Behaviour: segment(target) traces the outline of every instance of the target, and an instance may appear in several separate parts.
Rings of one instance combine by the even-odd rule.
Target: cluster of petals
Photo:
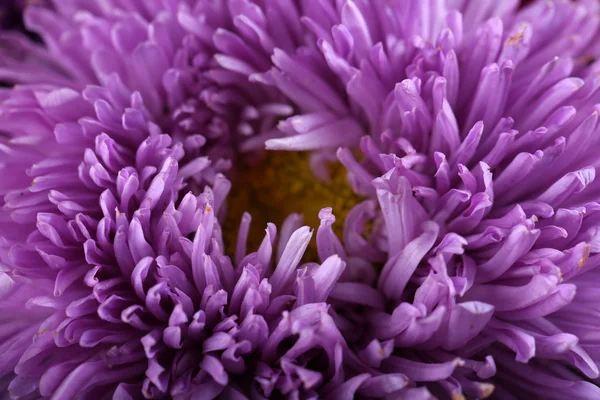
[[[345,379],[342,358],[348,347],[330,316],[325,299],[347,264],[334,254],[321,264],[299,265],[313,232],[293,214],[279,232],[269,224],[261,247],[246,255],[244,229],[250,218],[245,216],[235,257],[226,257],[219,220],[231,184],[223,175],[242,140],[290,111],[290,107],[276,102],[253,102],[253,95],[263,100],[272,98],[242,85],[231,89],[210,78],[211,46],[203,42],[201,20],[191,23],[190,8],[173,1],[151,10],[140,3],[136,12],[108,4],[57,2],[55,11],[44,7],[29,7],[25,16],[28,26],[38,32],[48,48],[27,41],[21,34],[4,33],[2,77],[19,85],[2,91],[0,148],[3,169],[0,260],[2,271],[1,386],[14,398],[77,398],[81,397],[146,398],[208,398],[254,393],[261,398],[275,395],[313,397],[336,389]],[[95,48],[89,55],[75,49],[88,46]],[[308,287],[301,295],[295,293],[298,286]]]
[[[17,32],[0,32],[0,79],[16,86],[0,89],[0,356],[0,388],[16,399],[53,398],[246,398],[337,399],[370,398],[442,399],[599,398],[600,330],[600,185],[597,181],[600,101],[600,8],[595,1],[539,0],[520,8],[519,1],[409,0],[58,0],[26,8],[24,22],[44,43],[38,43]],[[270,151],[308,151],[315,179],[327,179],[327,163],[336,160],[347,168],[349,185],[365,199],[346,215],[342,239],[333,234],[334,210],[323,208],[316,234],[318,262],[302,260],[313,233],[294,213],[278,228],[269,223],[259,249],[246,249],[251,216],[244,214],[233,254],[226,254],[222,226],[232,182],[226,177],[241,158],[265,148]]]
[[[376,282],[353,288],[355,295],[346,294],[338,319],[339,327],[366,326],[366,332],[356,338],[343,331],[368,364],[388,374],[400,373],[439,396],[481,398],[493,393],[499,398],[597,398],[600,392],[592,381],[598,377],[598,343],[593,332],[598,328],[596,283],[599,262],[598,231],[599,187],[596,181],[600,81],[595,61],[599,23],[596,3],[537,2],[517,11],[518,2],[352,1],[334,3],[318,2],[321,8],[307,7],[301,21],[316,38],[315,46],[273,50],[271,70],[250,75],[249,79],[277,87],[298,104],[301,111],[279,124],[287,136],[266,141],[268,150],[321,150],[319,157],[332,152],[348,170],[349,180],[355,191],[369,198],[351,211],[345,222],[361,233],[369,221],[376,228],[361,242],[346,242],[349,252],[370,262],[384,264]],[[358,145],[364,155],[358,161],[351,150]],[[429,364],[414,373],[411,362]],[[445,365],[444,373],[427,369]]]

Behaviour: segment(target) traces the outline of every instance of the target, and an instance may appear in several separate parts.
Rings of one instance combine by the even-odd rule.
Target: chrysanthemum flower
[[[208,398],[248,395],[313,398],[334,391],[345,380],[345,341],[328,312],[327,296],[347,264],[333,252],[321,263],[299,264],[313,233],[293,214],[283,225],[280,233],[270,224],[259,248],[248,254],[246,248],[249,215],[244,216],[233,260],[226,256],[218,217],[231,184],[219,172],[229,167],[226,158],[244,141],[233,136],[250,135],[290,109],[279,103],[252,103],[252,98],[269,99],[261,90],[244,92],[243,84],[231,91],[202,75],[211,56],[210,46],[201,42],[202,19],[189,17],[190,8],[174,1],[157,8],[117,9],[98,9],[92,2],[75,9],[76,2],[57,2],[61,15],[47,9],[29,9],[26,21],[40,33],[48,48],[37,47],[15,34],[6,34],[3,77],[24,82],[19,87],[3,90],[0,114],[3,207],[0,216],[1,313],[0,382],[13,398],[143,397]],[[93,44],[95,50],[88,55],[76,47]],[[330,232],[330,222],[319,231]]]
[[[600,391],[592,381],[598,377],[597,302],[599,189],[595,179],[600,79],[597,74],[598,5],[594,2],[538,1],[519,11],[517,1],[249,0],[216,1],[166,0],[158,2],[62,0],[54,3],[55,9],[32,8],[25,14],[28,27],[41,35],[46,46],[33,45],[17,34],[1,35],[0,78],[24,84],[3,92],[0,113],[0,160],[5,176],[0,183],[1,281],[0,383],[16,398],[96,396],[114,397],[239,398],[441,398],[598,398]],[[295,213],[282,223],[277,244],[275,225],[268,225],[264,239],[248,254],[250,216],[244,213],[232,259],[226,255],[221,224],[230,183],[222,174],[244,152],[263,148],[272,150],[311,151],[310,164],[315,180],[328,178],[327,162],[336,157],[347,169],[351,188],[366,199],[347,213],[342,241],[334,234],[332,209],[320,210],[315,262],[300,262],[312,234]],[[297,182],[278,189],[272,207],[282,208],[323,200],[288,195],[314,183]],[[269,187],[250,182],[244,189],[269,193]],[[297,168],[292,158],[284,171]]]
[[[275,227],[271,224],[258,251],[245,255],[245,239],[242,233],[237,254],[242,257],[235,265],[224,255],[220,227],[214,216],[223,202],[211,189],[197,196],[190,193],[177,200],[183,176],[178,170],[177,154],[169,148],[166,136],[152,136],[141,143],[133,153],[124,148],[103,153],[102,148],[85,152],[88,160],[98,157],[88,168],[82,163],[79,179],[47,181],[50,199],[67,196],[73,200],[58,202],[57,211],[38,212],[36,229],[24,243],[12,245],[8,257],[9,274],[18,282],[6,283],[7,307],[26,300],[24,315],[3,314],[4,374],[14,367],[16,376],[7,381],[10,395],[17,398],[44,396],[58,399],[82,396],[144,397],[213,398],[219,394],[232,397],[238,392],[263,395],[313,396],[336,388],[344,380],[342,358],[347,346],[323,302],[346,265],[336,254],[321,264],[305,265],[298,277],[295,272],[312,234],[307,226],[296,229],[294,217],[283,228],[278,241]],[[45,161],[56,169],[67,169],[53,158]],[[24,203],[10,204],[17,213],[27,207]],[[119,170],[117,180],[101,179],[115,171]],[[78,197],[68,191],[77,189]]]
[[[598,6],[592,2],[535,2],[519,12],[516,1],[484,2],[357,1],[304,3],[296,9],[308,31],[316,37],[312,45],[273,50],[271,71],[249,75],[250,79],[277,87],[296,103],[301,111],[279,126],[291,136],[267,141],[267,148],[279,150],[336,149],[339,145],[360,146],[364,156],[360,162],[345,147],[336,151],[340,162],[346,166],[355,192],[374,198],[358,205],[345,221],[361,232],[367,221],[375,221],[371,241],[348,247],[349,253],[384,265],[376,286],[379,294],[366,285],[335,289],[331,296],[345,299],[337,320],[348,340],[356,331],[351,327],[368,325],[367,332],[354,338],[364,361],[384,372],[406,374],[411,384],[424,385],[438,397],[487,397],[495,388],[496,397],[597,398],[600,392],[590,381],[598,377],[598,342],[593,333],[599,326],[596,294],[598,186],[594,179],[598,158],[596,150],[600,80],[597,75]],[[356,303],[357,309],[344,312],[349,303]]]

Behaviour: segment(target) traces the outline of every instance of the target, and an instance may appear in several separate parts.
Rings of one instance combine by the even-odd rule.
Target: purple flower
[[[230,183],[223,175],[235,153],[260,148],[273,124],[292,110],[272,88],[264,88],[212,67],[213,44],[207,40],[203,18],[219,21],[220,6],[201,2],[193,10],[183,2],[168,2],[157,8],[115,9],[73,2],[56,2],[56,9],[30,8],[25,20],[44,40],[45,48],[15,34],[3,34],[0,75],[21,84],[1,92],[0,117],[0,158],[6,178],[0,183],[2,199],[0,218],[0,305],[2,326],[0,382],[12,398],[139,397],[209,398],[242,396],[307,398],[351,396],[403,388],[408,383],[403,375],[382,377],[353,354],[335,323],[327,299],[337,280],[352,283],[360,273],[374,278],[374,270],[358,260],[342,258],[331,226],[335,220],[330,209],[322,210],[316,245],[322,263],[300,263],[312,233],[295,213],[282,224],[280,234],[271,223],[257,251],[247,252],[249,215],[243,216],[233,259],[225,255],[221,224]],[[344,273],[347,263],[353,270]]]
[[[0,158],[5,176],[0,185],[3,200],[0,216],[1,315],[0,382],[13,398],[72,398],[89,396],[202,398],[276,395],[312,398],[331,392],[344,383],[347,368],[343,361],[348,346],[328,312],[327,296],[347,264],[333,253],[322,263],[299,264],[313,233],[293,214],[283,225],[280,234],[271,223],[259,248],[253,253],[246,250],[248,215],[243,218],[234,261],[225,255],[219,216],[231,184],[221,173],[230,166],[227,159],[257,127],[262,132],[279,116],[290,113],[288,105],[273,102],[253,103],[254,98],[268,99],[269,90],[241,83],[231,88],[210,78],[210,44],[203,43],[201,17],[191,18],[185,3],[168,2],[156,9],[140,8],[121,13],[89,3],[86,10],[76,2],[56,2],[59,14],[43,8],[29,8],[26,21],[41,34],[48,48],[39,47],[14,34],[5,36],[2,75],[24,83],[3,91],[0,112]],[[80,49],[88,45],[95,49],[89,56]],[[331,236],[330,224],[320,230]],[[226,80],[227,74],[215,74]]]
[[[497,386],[497,397],[596,398],[600,392],[590,381],[598,377],[597,306],[595,288],[598,260],[598,186],[596,182],[599,88],[596,38],[600,21],[596,3],[536,2],[519,11],[516,1],[484,2],[372,2],[356,0],[342,2],[311,2],[296,9],[314,45],[274,49],[270,71],[249,75],[250,79],[277,87],[296,103],[300,111],[279,125],[289,136],[266,141],[267,149],[287,150],[330,149],[348,169],[350,182],[356,192],[372,198],[356,206],[345,222],[356,229],[344,237],[348,255],[384,265],[374,287],[363,283],[338,284],[332,292],[337,324],[367,365],[393,375],[402,374],[410,384],[422,385],[441,398],[487,398]],[[349,149],[337,146],[360,147],[364,156],[359,162]],[[366,239],[362,235],[370,221],[375,229]],[[367,326],[358,335],[353,326]]]
[[[518,1],[242,0],[221,1],[165,0],[158,2],[61,0],[51,8],[28,7],[25,24],[44,40],[41,46],[16,33],[0,33],[0,79],[20,84],[0,92],[0,164],[4,173],[0,186],[0,355],[0,384],[14,398],[136,397],[213,398],[454,398],[599,398],[596,277],[599,273],[599,187],[595,180],[600,92],[598,49],[599,9],[595,2],[539,1],[518,10]],[[327,163],[333,157],[346,167],[351,188],[365,198],[346,215],[342,241],[332,230],[335,219],[330,208],[321,209],[316,237],[318,262],[302,262],[312,233],[294,213],[279,228],[269,223],[261,245],[248,251],[250,215],[244,213],[232,257],[227,255],[222,224],[232,183],[224,176],[233,164],[262,149],[312,152],[310,166],[318,179],[327,177]]]
[[[175,207],[174,200],[180,180],[175,159],[167,156],[144,190],[123,192],[115,199],[109,185],[100,196],[100,210],[69,216],[56,213],[38,213],[36,238],[25,245],[14,245],[9,256],[14,276],[24,276],[35,281],[37,290],[26,302],[26,308],[47,310],[37,324],[29,323],[36,333],[15,367],[16,376],[7,388],[14,397],[39,395],[57,398],[71,398],[88,394],[154,398],[169,395],[175,398],[231,396],[238,392],[270,396],[272,392],[286,395],[313,394],[334,388],[344,380],[341,359],[346,348],[344,340],[327,312],[328,305],[323,302],[346,265],[338,256],[331,256],[321,265],[305,265],[297,277],[296,270],[312,234],[307,227],[296,228],[292,219],[276,245],[276,228],[271,224],[258,251],[247,255],[234,266],[229,258],[223,255],[219,224],[214,217],[221,204],[211,189],[197,197],[188,192]],[[41,267],[37,277],[27,269],[35,260]],[[139,177],[134,166],[123,166],[134,177]],[[21,347],[12,346],[8,354],[22,352]],[[93,192],[80,187],[81,195],[93,196]],[[295,297],[292,290],[295,282],[299,289]],[[136,156],[143,158],[143,146]],[[20,291],[32,287],[29,281]],[[127,198],[130,207],[121,206]],[[15,341],[22,336],[13,332]],[[243,238],[238,245],[244,247]]]

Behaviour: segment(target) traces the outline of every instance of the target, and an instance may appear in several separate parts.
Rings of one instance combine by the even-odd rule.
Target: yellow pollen
[[[506,39],[505,45],[510,46],[515,46],[519,44],[524,36],[525,30],[526,32],[527,27],[528,26],[524,25],[519,33],[516,34]]]
[[[578,268],[580,269],[588,262],[591,249],[591,246],[588,244],[587,243],[584,247],[584,254],[582,258],[578,261]]]
[[[232,191],[228,197],[227,212],[223,230],[225,244],[229,254],[233,254],[243,213],[248,212],[252,218],[248,236],[247,254],[257,250],[265,235],[265,229],[268,222],[275,223],[279,233],[283,222],[292,212],[304,215],[304,225],[317,229],[320,223],[318,213],[322,208],[332,207],[336,220],[333,226],[334,231],[341,240],[345,218],[348,211],[362,199],[354,194],[348,183],[345,168],[337,162],[328,165],[331,179],[324,183],[314,176],[309,167],[309,153],[273,151],[261,155],[259,161],[239,166],[237,177],[233,178]],[[315,233],[304,260],[316,261]]]

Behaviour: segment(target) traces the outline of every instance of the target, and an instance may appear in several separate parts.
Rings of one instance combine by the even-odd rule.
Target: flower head
[[[299,2],[294,9],[301,17],[311,43],[289,41],[272,51],[272,69],[248,75],[251,80],[277,87],[297,105],[299,112],[278,125],[287,136],[266,141],[267,149],[337,151],[338,160],[348,169],[351,184],[356,193],[373,198],[356,206],[345,223],[355,229],[354,237],[344,237],[348,253],[372,263],[384,263],[375,288],[362,284],[346,289],[337,322],[348,340],[354,339],[364,362],[389,374],[404,374],[411,384],[423,385],[441,396],[486,397],[498,385],[500,396],[517,395],[539,387],[525,384],[513,372],[521,369],[542,377],[545,396],[561,398],[579,389],[588,397],[598,389],[568,372],[572,367],[591,380],[598,376],[595,342],[588,333],[596,329],[593,288],[596,273],[597,189],[595,185],[598,87],[595,39],[599,24],[597,4],[577,5],[567,1],[535,2],[519,11],[517,1],[491,2],[350,2]],[[350,150],[339,146],[360,147],[364,156],[359,162]],[[360,239],[369,220],[374,228],[369,240]],[[268,19],[264,31],[274,30],[277,23]],[[254,6],[268,16],[269,5]],[[342,293],[343,282],[332,293],[333,298]],[[350,327],[368,326],[362,335]]]
[[[293,215],[278,234],[271,223],[258,250],[247,254],[243,221],[235,261],[226,256],[218,219],[231,184],[222,174],[240,137],[252,135],[253,124],[263,127],[288,112],[285,105],[270,103],[259,109],[250,105],[259,92],[248,92],[244,101],[244,84],[231,90],[203,76],[211,57],[210,47],[198,38],[203,25],[188,15],[190,8],[174,2],[158,9],[110,10],[91,4],[74,9],[75,2],[62,2],[58,11],[32,7],[26,14],[30,27],[37,29],[48,47],[44,49],[15,34],[6,36],[3,75],[24,84],[4,91],[0,113],[2,164],[7,177],[0,185],[2,197],[0,256],[3,288],[0,303],[3,313],[2,384],[15,398],[38,397],[69,398],[90,395],[161,397],[165,396],[210,398],[235,392],[310,396],[337,388],[345,378],[341,358],[348,347],[328,313],[327,296],[346,264],[334,254],[321,264],[298,265],[313,233]],[[93,46],[94,50],[88,58],[78,47]],[[237,112],[249,122],[222,113]]]
[[[26,24],[41,35],[45,46],[34,45],[17,34],[1,34],[0,77],[20,85],[0,93],[0,160],[7,177],[1,182],[0,243],[0,310],[19,309],[21,314],[2,313],[2,382],[14,396],[67,398],[100,393],[117,398],[171,396],[177,398],[251,397],[330,398],[375,397],[431,398],[598,397],[598,362],[596,277],[599,273],[597,156],[595,151],[600,103],[596,38],[600,23],[596,2],[536,1],[521,9],[516,1],[248,1],[85,2],[65,0],[51,8],[31,7],[26,11]],[[264,238],[248,252],[250,215],[243,214],[231,258],[226,254],[222,224],[232,183],[223,175],[243,154],[264,148],[275,151],[311,151],[310,165],[316,178],[328,179],[326,165],[334,157],[346,168],[351,189],[364,199],[347,212],[341,241],[332,228],[335,220],[330,207],[320,210],[315,262],[301,261],[312,235],[296,213],[285,219],[279,232],[269,223]],[[295,170],[291,158],[284,171]]]

